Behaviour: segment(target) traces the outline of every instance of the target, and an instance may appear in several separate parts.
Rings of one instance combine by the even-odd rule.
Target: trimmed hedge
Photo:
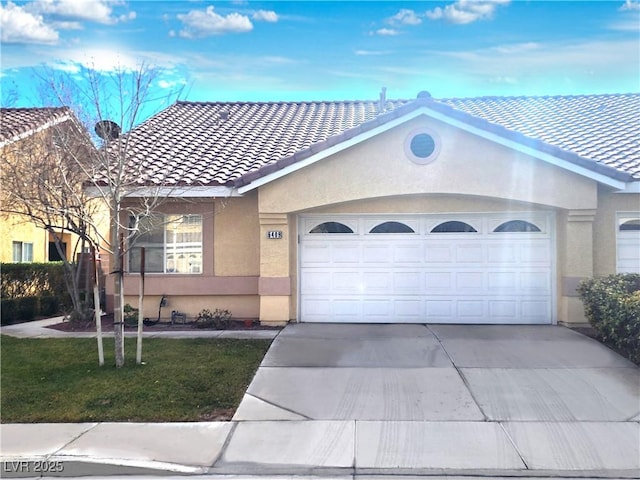
[[[597,332],[600,339],[606,344],[620,351],[636,364],[640,364],[640,274],[616,274],[600,278],[595,278],[583,281],[578,288],[579,293],[584,305],[586,317]]]
[[[22,321],[29,321],[39,316],[51,316],[59,313],[62,309],[69,308],[71,304],[64,280],[64,268],[62,262],[51,262],[49,263],[9,263],[0,265],[2,274],[0,280],[1,296],[2,300],[0,306],[1,324],[5,325]]]

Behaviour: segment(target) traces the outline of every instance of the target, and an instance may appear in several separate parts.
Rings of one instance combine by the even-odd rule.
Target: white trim
[[[422,115],[430,117],[480,137],[541,160],[564,169],[625,192],[633,193],[640,192],[640,182],[632,182],[638,186],[628,190],[630,184],[621,180],[617,180],[549,154],[537,150],[514,141],[484,130],[426,107],[421,107],[401,117],[395,119],[319,152],[305,159],[288,166],[282,169],[257,179],[239,188],[238,192],[242,194],[264,185],[342,151],[375,136],[405,123]]]
[[[624,189],[615,192],[613,193],[630,194],[636,194],[640,193],[640,181],[633,181],[635,182],[630,182],[626,183]]]
[[[33,129],[28,130],[0,143],[0,148],[4,148],[6,146],[11,144],[54,126],[67,121],[71,121],[72,119],[68,114],[64,114],[63,116],[58,119],[50,120]]]
[[[223,186],[164,186],[154,187],[146,186],[133,189],[128,189],[124,196],[128,198],[162,197],[179,198],[199,198],[222,197],[237,197],[242,196],[236,188]],[[101,188],[97,186],[90,186],[85,188],[89,195],[93,197],[102,197]],[[103,188],[108,191],[108,186]]]

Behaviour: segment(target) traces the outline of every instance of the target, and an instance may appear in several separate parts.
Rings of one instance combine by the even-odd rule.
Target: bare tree
[[[50,114],[50,118],[44,117],[52,126],[28,137],[4,146],[2,150],[2,168],[0,175],[3,190],[1,210],[4,214],[19,215],[49,233],[63,263],[65,271],[65,280],[73,308],[71,320],[82,320],[87,316],[90,302],[81,295],[86,289],[80,282],[87,278],[75,262],[77,254],[99,245],[101,238],[97,227],[99,204],[88,197],[82,186],[83,173],[79,163],[90,161],[95,151],[90,139],[75,120],[70,110],[65,108],[44,110]],[[77,239],[73,245],[67,245],[62,236],[66,233],[74,233]]]
[[[51,70],[42,76],[42,96],[48,104],[69,106],[97,147],[90,155],[80,154],[70,142],[60,142],[56,147],[61,154],[51,174],[42,172],[33,179],[40,190],[47,191],[51,186],[50,175],[61,176],[55,183],[73,191],[73,195],[63,195],[43,200],[40,195],[22,199],[29,217],[46,228],[50,220],[43,214],[50,210],[53,216],[65,218],[64,226],[54,225],[77,234],[92,246],[98,247],[110,255],[110,273],[114,274],[114,292],[113,296],[115,349],[116,367],[124,366],[124,300],[123,280],[125,265],[124,259],[127,251],[154,217],[153,213],[166,197],[166,182],[156,176],[151,184],[144,180],[145,173],[142,164],[131,158],[130,151],[133,140],[128,133],[151,113],[149,107],[151,101],[156,105],[173,101],[180,91],[172,91],[161,99],[150,97],[151,88],[158,79],[159,70],[143,65],[134,70],[119,67],[108,73],[89,70],[80,82],[69,74],[58,74]],[[110,234],[102,236],[99,226],[93,219],[97,211],[86,211],[94,204],[107,208]],[[11,175],[17,182],[21,173],[17,164]],[[87,222],[83,223],[75,221],[80,217]]]

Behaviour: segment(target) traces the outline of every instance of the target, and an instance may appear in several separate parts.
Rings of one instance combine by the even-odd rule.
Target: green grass
[[[2,335],[1,340],[1,423],[26,422],[76,422],[113,421],[160,422],[229,419],[237,407],[269,345],[270,340],[200,339],[145,339],[143,343],[143,365],[135,365],[135,337],[125,341],[125,367],[116,369],[113,351],[113,339],[105,339],[105,367],[98,367],[96,339],[18,339]]]

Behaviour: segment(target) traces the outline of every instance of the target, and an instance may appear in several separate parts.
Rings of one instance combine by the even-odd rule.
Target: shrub
[[[232,315],[230,311],[228,310],[217,309],[212,312],[207,309],[203,309],[196,317],[194,325],[197,328],[208,328],[225,329],[229,327]]]
[[[48,317],[52,316],[59,312],[59,306],[58,297],[48,295],[50,296],[43,296],[39,297],[39,315],[43,316]]]
[[[616,274],[601,278],[596,278],[583,281],[579,286],[578,291],[583,302],[586,315],[590,323],[596,330],[600,339],[605,343],[619,350],[635,363],[640,363],[640,274]]]
[[[18,315],[18,299],[2,299],[0,307],[1,321],[1,325],[8,325],[13,323],[19,320]]]
[[[18,300],[18,319],[24,321],[29,321],[34,319],[38,313],[38,297],[23,297]]]

